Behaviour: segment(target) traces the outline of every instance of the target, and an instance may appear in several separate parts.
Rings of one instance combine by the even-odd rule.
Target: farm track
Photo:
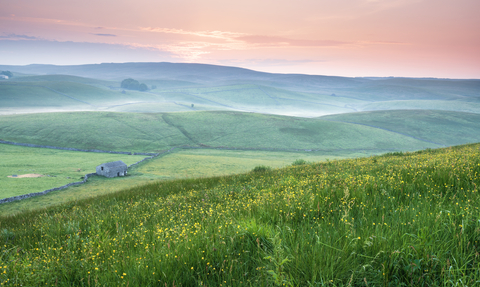
[[[180,131],[181,133],[193,143],[199,145],[201,145],[201,143],[200,143],[191,136],[182,126],[176,125],[171,121],[167,118],[166,114],[162,114],[162,118],[168,125],[173,127]]]

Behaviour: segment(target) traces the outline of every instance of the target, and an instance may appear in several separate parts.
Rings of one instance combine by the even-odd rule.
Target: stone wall
[[[0,143],[13,145],[22,146],[41,148],[45,148],[62,150],[75,151],[89,152],[106,153],[116,154],[137,155],[146,155],[153,156],[157,154],[155,153],[137,153],[118,151],[109,151],[94,149],[81,149],[73,148],[59,147],[44,145],[40,145],[24,143],[19,143],[8,141],[0,140]]]
[[[88,178],[94,175],[98,175],[95,173],[90,173],[85,175],[83,181],[76,182],[70,183],[68,184],[63,186],[50,189],[40,192],[26,194],[7,198],[1,199],[0,200],[0,204],[6,203],[10,202],[24,199],[36,196],[44,195],[50,192],[59,190],[64,189],[71,186],[76,185],[82,184],[86,182]]]

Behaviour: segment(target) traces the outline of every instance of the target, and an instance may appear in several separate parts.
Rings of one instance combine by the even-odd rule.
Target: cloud
[[[236,59],[226,59],[217,61],[222,64],[229,65],[237,65],[260,66],[294,66],[300,64],[311,63],[322,62],[326,62],[323,60],[301,59],[297,60],[273,59],[242,59],[244,60]]]
[[[174,34],[187,35],[191,35],[196,36],[213,38],[229,40],[242,36],[247,34],[242,33],[223,31],[188,31],[181,29],[160,28],[144,27],[140,27],[139,29],[143,31]]]
[[[356,44],[361,45],[411,45],[411,43],[402,42],[394,41],[357,41]]]
[[[112,34],[104,34],[98,33],[100,34],[94,34],[92,35],[107,37],[115,37],[118,35]]]
[[[9,34],[5,36],[0,36],[0,38],[4,39],[8,39],[27,40],[34,40],[38,39],[37,37],[24,35],[13,34]]]
[[[335,46],[350,44],[353,42],[338,41],[332,40],[316,40],[296,39],[292,39],[281,37],[274,36],[254,35],[249,35],[247,36],[236,37],[236,39],[245,42],[249,44],[260,45],[275,46],[280,45],[287,46],[310,47]]]
[[[81,64],[111,62],[141,62],[164,61],[173,61],[176,59],[173,54],[167,51],[161,51],[157,49],[151,49],[118,44],[110,44],[102,43],[61,41],[41,40],[35,40],[33,49],[31,40],[22,40],[0,39],[0,63],[7,65],[26,65],[34,63],[67,65],[65,64]]]
[[[301,46],[336,46],[340,45],[351,44],[351,42],[328,40],[315,40],[295,39],[291,39],[283,37],[274,36],[254,35],[243,33],[224,31],[189,31],[181,29],[143,27],[138,28],[143,31],[174,34],[187,35],[220,39],[230,42],[243,42],[248,44],[265,45],[278,45]]]

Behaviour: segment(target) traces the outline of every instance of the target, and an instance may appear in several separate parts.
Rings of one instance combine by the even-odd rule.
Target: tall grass
[[[234,176],[159,182],[134,188],[111,195],[70,204],[38,212],[0,218],[1,257],[0,284],[11,286],[239,286],[472,286],[480,284],[479,244],[480,240],[480,144],[461,147],[312,164]]]

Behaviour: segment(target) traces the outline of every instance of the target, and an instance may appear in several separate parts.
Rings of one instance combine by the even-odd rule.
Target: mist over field
[[[407,110],[426,109],[478,113],[480,109],[479,93],[480,89],[480,80],[459,80],[424,78],[356,78],[291,74],[273,74],[239,68],[199,64],[163,63],[133,63],[115,64],[104,64],[69,66],[41,65],[13,66],[0,66],[0,70],[12,71],[16,75],[12,79],[0,82],[1,99],[0,114],[66,111],[168,112],[191,111],[212,111],[219,110],[248,112],[306,117],[310,117],[366,111],[401,109]],[[146,86],[144,91],[121,88],[121,81],[130,78]]]

